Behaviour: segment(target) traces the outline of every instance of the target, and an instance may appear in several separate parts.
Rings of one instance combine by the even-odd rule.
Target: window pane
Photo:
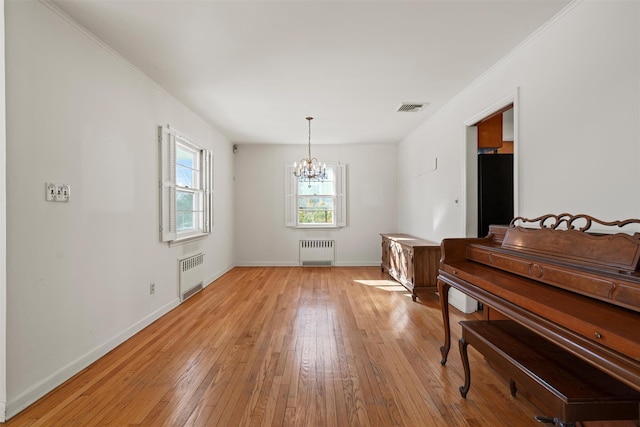
[[[326,170],[327,178],[325,180],[334,182],[335,181],[335,177],[334,170],[332,167],[327,167]]]
[[[331,181],[325,181],[323,182],[314,182],[298,181],[298,195],[334,195],[334,183]]]
[[[320,210],[312,209],[306,209],[300,208],[299,213],[299,224],[333,224],[333,210],[319,209]]]
[[[195,175],[195,171],[189,168],[179,165],[177,165],[176,170],[176,185],[187,188],[196,188]]]
[[[176,219],[176,228],[177,232],[187,232],[191,231],[202,230],[203,218],[203,206],[202,202],[203,192],[197,192],[176,190],[176,204],[177,208]]]
[[[316,208],[333,209],[334,200],[333,197],[299,197],[299,206],[307,208]]]
[[[200,188],[199,175],[199,151],[190,148],[180,144],[176,144],[176,185],[187,188]]]
[[[178,190],[176,193],[177,207],[177,212],[193,212],[195,206],[194,204],[195,200],[194,193],[181,191]]]
[[[334,201],[333,197],[300,197],[299,200],[298,218],[300,224],[333,224]]]
[[[312,182],[301,180],[298,181],[298,195],[335,195],[334,184],[334,173],[333,168],[327,166],[326,170],[327,178],[322,181],[310,181]]]
[[[177,223],[177,231],[182,232],[196,229],[195,228],[194,213],[190,212],[178,212],[176,217]]]
[[[178,144],[176,146],[176,164],[188,167],[194,169],[197,164],[197,155],[195,151],[187,149],[187,148]]]

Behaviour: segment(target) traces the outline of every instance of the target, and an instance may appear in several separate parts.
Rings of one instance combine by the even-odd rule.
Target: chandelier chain
[[[308,120],[308,158],[311,159],[311,120],[314,118],[310,117],[305,118]]]

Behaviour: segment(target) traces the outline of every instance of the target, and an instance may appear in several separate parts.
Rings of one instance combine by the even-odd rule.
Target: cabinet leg
[[[509,380],[510,388],[510,392],[512,397],[516,397],[517,389],[517,387],[515,381],[512,379]]]
[[[460,338],[459,343],[460,352],[462,360],[465,376],[465,380],[464,385],[459,388],[462,397],[465,399],[470,388],[470,371],[468,355],[467,351],[468,343],[464,338]]]
[[[412,292],[412,301],[415,302],[416,302],[417,298],[417,294]]]

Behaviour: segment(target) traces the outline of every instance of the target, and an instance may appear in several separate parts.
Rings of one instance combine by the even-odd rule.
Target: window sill
[[[183,236],[171,241],[169,241],[169,246],[171,247],[180,245],[194,241],[202,239],[211,234],[209,233],[199,233],[195,234],[191,234]]]

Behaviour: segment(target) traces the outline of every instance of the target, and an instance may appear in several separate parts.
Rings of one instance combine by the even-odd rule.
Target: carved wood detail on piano
[[[572,216],[568,214],[548,215],[531,220],[519,217],[512,220],[501,247],[516,250],[525,250],[533,255],[550,256],[556,260],[587,267],[631,274],[636,273],[640,259],[640,234],[636,233],[632,235],[625,233],[605,234],[587,233],[594,222],[606,227],[615,227],[620,228],[633,224],[640,224],[640,220],[632,219],[621,221],[604,222],[586,215]],[[533,228],[515,225],[519,223],[524,224],[537,223],[540,228]],[[581,228],[575,224],[580,221],[585,221]],[[563,225],[566,229],[560,229]]]
[[[532,219],[517,217],[507,226],[492,226],[486,238],[444,239],[441,246],[442,255],[438,283],[445,334],[441,363],[445,365],[451,344],[448,310],[448,289],[453,287],[504,314],[518,323],[574,355],[635,389],[640,391],[640,274],[638,270],[640,258],[640,233],[623,232],[625,226],[640,225],[640,219],[607,222],[585,215],[551,214]],[[602,231],[590,231],[596,223]],[[616,230],[610,234],[606,233],[612,226]]]
[[[513,227],[518,223],[522,224],[533,223],[537,223],[539,228],[563,229],[574,230],[585,232],[589,231],[594,222],[607,227],[616,227],[621,228],[631,224],[640,224],[640,219],[633,219],[609,221],[605,221],[583,214],[573,215],[569,213],[564,213],[560,214],[548,214],[532,219],[525,218],[519,216],[513,219],[509,225]],[[578,223],[582,221],[585,223],[581,226]]]

